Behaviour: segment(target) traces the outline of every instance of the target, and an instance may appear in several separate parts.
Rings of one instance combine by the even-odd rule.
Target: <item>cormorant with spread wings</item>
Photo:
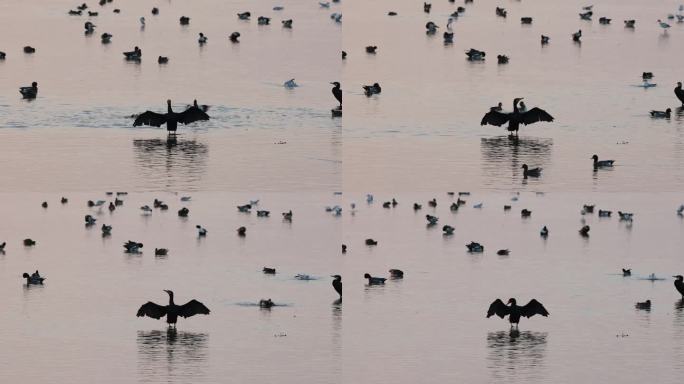
[[[507,113],[495,110],[491,110],[485,114],[481,122],[481,126],[487,124],[500,126],[508,122],[508,131],[517,133],[520,124],[526,125],[542,121],[551,122],[555,119],[545,111],[536,107],[524,112],[520,111],[518,107],[518,102],[524,98],[515,98],[513,102],[513,112]]]
[[[137,313],[138,318],[139,317],[147,316],[156,319],[166,316],[166,322],[170,325],[175,325],[177,321],[178,316],[186,318],[199,314],[209,315],[210,311],[205,305],[194,299],[181,306],[175,304],[173,299],[174,293],[169,290],[164,290],[169,296],[169,305],[163,306],[150,301],[140,307]]]
[[[167,131],[171,134],[175,134],[178,123],[185,124],[189,124],[196,121],[203,120],[209,120],[210,117],[201,109],[196,106],[193,106],[180,113],[177,113],[172,110],[171,104],[171,100],[167,100],[168,109],[166,114],[160,114],[149,110],[137,116],[132,126],[146,125],[159,127],[165,123],[167,127]]]
[[[529,303],[524,306],[518,306],[516,303],[516,299],[512,298],[507,302],[511,305],[506,305],[499,299],[497,299],[491,304],[487,313],[487,318],[496,315],[503,319],[507,314],[509,317],[509,321],[513,327],[514,323],[517,326],[522,316],[529,318],[537,314],[547,317],[549,314],[542,304],[535,299],[532,299]]]

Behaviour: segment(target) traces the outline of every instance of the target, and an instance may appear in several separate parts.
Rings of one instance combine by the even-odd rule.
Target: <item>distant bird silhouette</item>
[[[6,57],[6,53],[2,51],[0,51],[0,60],[5,60]]]
[[[498,7],[496,7],[496,11],[495,12],[497,16],[505,18],[507,17],[507,13],[506,9]]]
[[[622,268],[622,272],[624,277],[631,276],[631,269],[628,269]]]
[[[484,246],[479,243],[475,242],[470,242],[472,243],[466,244],[467,249],[468,247],[468,252],[475,253],[480,253],[484,251]]]
[[[167,114],[160,114],[149,110],[139,115],[134,121],[133,126],[137,126],[146,125],[159,127],[165,123],[167,127],[167,131],[171,134],[175,134],[178,123],[185,124],[189,124],[196,121],[209,120],[209,116],[205,112],[198,108],[191,107],[181,113],[177,113],[172,110],[171,104],[171,100],[167,100]]]
[[[467,60],[472,61],[480,61],[484,60],[486,56],[486,52],[472,48],[467,51],[464,53],[468,56]]]
[[[550,37],[549,36],[541,35],[541,44],[544,45],[549,43],[550,39]]]
[[[549,233],[549,231],[547,227],[545,226],[541,229],[540,234],[541,236],[545,238],[548,237]]]
[[[243,13],[238,13],[237,15],[240,20],[249,20],[251,16],[251,13],[249,12],[241,12]]]
[[[523,209],[522,211],[521,209],[521,217],[526,218],[526,217],[530,217],[532,213],[531,211],[527,209]]]
[[[444,225],[442,228],[444,235],[452,235],[454,232],[455,228],[449,225]]]
[[[275,268],[263,267],[262,272],[265,274],[276,274],[276,270]]]
[[[179,20],[181,25],[188,25],[190,21],[190,18],[185,16],[181,16]]]
[[[369,285],[373,285],[384,284],[387,279],[386,278],[378,277],[374,277],[367,273],[365,273],[364,276],[364,278],[368,279],[368,283]]]
[[[598,214],[599,217],[611,217],[612,213],[612,211],[608,210],[603,210],[599,209]]]
[[[337,101],[338,101],[340,105],[340,110],[342,107],[342,91],[340,87],[340,83],[338,82],[332,82],[331,84],[335,86],[332,89],[332,93]]]
[[[497,55],[497,58],[498,64],[507,64],[509,61],[509,57],[505,55]]]
[[[508,123],[507,130],[513,134],[518,132],[520,123],[526,125],[542,121],[551,122],[555,119],[545,111],[537,107],[525,112],[520,111],[517,104],[524,98],[515,98],[513,102],[513,112],[507,113],[491,110],[482,117],[481,125],[485,125],[487,124],[499,126]]]
[[[667,108],[665,111],[661,111],[655,110],[650,111],[650,113],[651,117],[656,118],[670,118],[671,114],[671,108]]]
[[[632,20],[624,20],[625,29],[626,28],[634,28],[635,26],[635,20],[631,19]]]
[[[85,34],[88,35],[94,33],[96,25],[89,21],[88,21],[84,23]]]
[[[507,249],[502,249],[497,251],[497,255],[501,256],[505,256],[510,254],[510,251]]]
[[[101,40],[102,44],[107,44],[111,42],[111,39],[113,35],[108,33],[103,33],[101,36]]]
[[[377,241],[371,238],[365,240],[365,244],[369,246],[375,246],[379,243]]]
[[[270,20],[272,20],[268,17],[263,16],[259,16],[257,20],[258,25],[270,25]]]
[[[204,304],[194,299],[181,306],[174,304],[174,293],[169,290],[164,290],[169,296],[169,304],[165,306],[159,305],[150,301],[140,307],[136,316],[141,317],[145,316],[158,319],[166,315],[166,322],[170,325],[176,326],[175,325],[179,316],[185,318],[187,318],[199,314],[209,315],[210,311]]]
[[[680,101],[682,104],[683,107],[684,105],[684,91],[682,88],[682,84],[681,82],[677,82],[677,86],[674,90],[674,92],[676,96]]]
[[[286,19],[288,20],[283,20],[281,21],[283,29],[284,28],[292,29],[293,20],[291,19]]]
[[[523,176],[524,178],[533,177],[539,177],[541,176],[542,168],[536,167],[538,168],[529,168],[527,164],[523,164],[521,168],[523,169]]]
[[[208,39],[201,31],[199,34],[198,42],[201,46],[202,45],[206,43],[207,43]]]
[[[45,278],[40,276],[37,270],[31,275],[27,273],[23,273],[22,277],[26,279],[26,284],[29,285],[42,285],[44,280],[47,278]]]
[[[531,17],[521,17],[521,24],[532,24],[533,18]]]
[[[201,237],[205,237],[207,235],[207,231],[206,228],[205,228],[200,225],[196,225],[196,227],[198,231],[198,236]]]
[[[37,242],[29,238],[25,239],[23,241],[24,246],[32,246],[36,245]]]
[[[612,167],[615,161],[613,160],[599,160],[599,157],[595,154],[590,158],[593,159],[593,164],[594,168],[599,168]]]
[[[491,304],[487,313],[487,318],[496,315],[503,319],[507,314],[509,317],[509,321],[512,328],[514,324],[517,327],[521,317],[525,317],[529,318],[538,314],[547,317],[549,314],[542,304],[535,299],[532,299],[529,303],[524,306],[518,306],[515,299],[511,298],[508,302],[509,305],[504,304],[500,299],[497,299]]]
[[[584,237],[588,237],[589,235],[590,230],[590,226],[588,225],[584,225],[579,231],[580,235]]]
[[[366,46],[365,51],[370,54],[375,54],[377,50],[377,46]]]
[[[155,248],[155,256],[167,256],[168,254],[168,249],[164,248]]]
[[[238,32],[233,32],[229,37],[230,41],[234,43],[239,43],[240,41],[239,42],[240,33]]]
[[[673,277],[677,278],[676,279],[674,283],[674,285],[677,291],[681,294],[683,299],[684,299],[684,277],[681,275],[677,275]]]
[[[424,2],[424,8],[423,8],[425,13],[430,13],[431,8],[432,4],[430,3]]]
[[[101,229],[103,237],[109,236],[110,235],[112,230],[112,226],[111,225],[107,225],[103,224],[102,225]]]
[[[246,227],[242,226],[238,228],[237,231],[238,236],[244,237],[245,235],[246,237]]]
[[[645,310],[650,310],[651,308],[651,301],[649,300],[647,300],[643,302],[637,302],[635,305],[636,309]]]
[[[143,247],[143,243],[128,240],[125,244],[124,242],[123,246],[125,249],[125,253],[129,253],[134,254],[140,253],[140,251]]]
[[[599,23],[605,25],[611,24],[610,23],[612,19],[604,17],[600,17],[602,18],[599,18]]]
[[[667,31],[670,27],[670,25],[664,22],[662,22],[659,18],[657,21],[660,27],[663,29],[664,33],[667,33]]]
[[[363,87],[365,95],[370,97],[371,96],[375,94],[380,94],[382,90],[381,86],[377,82],[372,85],[364,85]]]
[[[157,7],[153,7],[151,11],[152,14],[154,15],[158,15],[159,13],[159,9]]]
[[[618,214],[621,221],[632,221],[633,219],[633,213],[629,213],[620,211],[618,211]]]
[[[270,299],[261,299],[259,302],[259,307],[268,309],[274,306],[274,305],[273,301],[269,298]]]
[[[340,298],[342,298],[342,279],[340,275],[332,275],[332,276],[334,279],[332,283],[332,285],[336,292],[339,294]]]
[[[404,276],[404,272],[398,269],[390,269],[389,271],[391,278],[398,279],[403,278]]]
[[[24,99],[35,99],[37,96],[38,91],[37,82],[33,82],[30,87],[20,87],[19,91]]]
[[[169,58],[168,57],[160,56],[158,58],[158,64],[167,64],[169,62]]]

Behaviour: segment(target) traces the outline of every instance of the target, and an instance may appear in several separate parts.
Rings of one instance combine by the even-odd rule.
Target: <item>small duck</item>
[[[233,32],[229,37],[230,41],[234,43],[239,43],[240,41],[239,42],[240,33],[238,32]]]
[[[38,89],[37,84],[38,86],[37,82],[32,82],[31,86],[27,87],[20,87],[19,91],[24,99],[35,99],[37,96]]]
[[[308,281],[311,280],[315,280],[317,279],[307,274],[296,274],[294,278],[298,280]]]
[[[549,36],[541,35],[541,44],[544,45],[548,44],[550,40],[550,38]]]
[[[671,26],[668,24],[664,22],[662,22],[659,18],[657,21],[659,25],[664,31],[666,34],[667,32],[667,28],[668,30]]]
[[[151,214],[153,210],[152,208],[147,205],[143,205],[145,206],[140,207],[144,214]]]
[[[196,227],[198,231],[198,236],[201,237],[205,237],[207,234],[207,230],[200,225],[196,225]]]
[[[574,42],[581,42],[582,32],[581,30],[577,30],[579,31],[572,34],[572,38]]]
[[[90,226],[95,224],[96,222],[96,218],[95,218],[91,215],[87,214],[89,215],[85,215],[85,222],[86,226]]]
[[[44,203],[43,201],[41,205],[42,207],[43,208],[48,208],[48,204],[45,200]]]
[[[38,270],[31,275],[27,273],[23,273],[22,277],[26,279],[26,284],[29,285],[42,285],[43,283],[46,278],[40,276],[38,272]]]
[[[347,52],[345,51],[341,51],[341,56],[342,60],[345,60],[347,56]]]
[[[288,20],[283,20],[281,21],[283,29],[284,28],[292,29],[293,20],[291,19],[286,19]]]
[[[185,16],[181,16],[179,19],[180,25],[188,25],[190,21],[190,18]]]
[[[108,209],[111,213],[112,212],[116,209],[115,203],[114,205],[114,202],[110,202],[109,207],[108,205]]]
[[[445,31],[443,35],[444,42],[445,44],[449,44],[453,43],[454,33]]]
[[[238,206],[237,207],[238,211],[244,213],[250,213],[251,211],[252,205],[250,204],[246,204]]]
[[[391,203],[392,207],[396,207],[398,204],[397,200],[394,198],[392,198]]]
[[[26,246],[32,246],[36,245],[37,242],[29,238],[23,240],[23,245]]]
[[[629,20],[624,20],[625,29],[626,28],[635,28],[635,22],[637,22],[633,19]]]
[[[6,244],[6,242],[2,242],[1,244],[0,242],[0,253],[4,253],[5,248]]]
[[[630,223],[633,219],[633,213],[629,213],[618,211],[618,214],[621,221],[630,221]]]
[[[292,221],[293,214],[291,209],[287,212],[283,212],[282,215],[284,220],[288,221]]]
[[[258,25],[270,25],[270,21],[271,19],[269,17],[259,16],[257,20],[258,21]]]
[[[599,22],[599,23],[603,25],[609,25],[612,19],[605,17],[600,17]]]
[[[420,210],[422,209],[422,205],[418,204],[419,203],[414,203],[413,205],[413,209],[416,210]]]
[[[642,80],[651,80],[653,77],[654,76],[652,72],[643,72],[642,75]]]
[[[521,24],[532,24],[533,18],[531,17],[521,17]]]
[[[370,273],[365,273],[364,276],[364,278],[368,279],[368,284],[371,285],[378,285],[385,284],[386,278],[378,277],[374,277],[369,274]]]
[[[347,245],[343,244],[341,246],[342,253],[345,254],[347,251]]]
[[[530,210],[526,209],[522,209],[521,212],[521,217],[526,218],[531,216],[532,212]]]
[[[474,204],[473,207],[475,209],[482,209],[483,207],[483,202],[479,202],[481,203]]]
[[[375,94],[380,94],[382,90],[380,85],[377,82],[372,85],[364,85],[363,87],[365,95],[369,97]]]
[[[330,18],[334,20],[335,22],[340,23],[342,22],[342,14],[340,13],[334,13],[330,15]]]
[[[111,39],[113,35],[105,32],[101,36],[101,43],[103,44],[107,44],[111,42]]]
[[[615,160],[599,160],[599,157],[595,154],[590,158],[593,160],[593,164],[594,168],[602,168],[613,167]]]
[[[643,302],[638,302],[635,304],[635,308],[641,310],[650,310],[651,308],[651,301],[649,300],[647,300]]]
[[[677,211],[676,211],[678,216],[684,216],[684,204],[683,204],[678,207]]]
[[[107,236],[111,235],[112,227],[113,226],[109,225],[102,224],[101,228],[102,234],[103,236]]]
[[[484,251],[484,246],[476,242],[472,242],[468,244],[466,244],[467,249],[468,247],[468,252],[475,253],[480,253]]]
[[[270,211],[264,210],[257,210],[257,216],[260,217],[269,217],[270,213]]]
[[[0,51],[0,60],[5,60],[6,57],[6,53],[2,51]]]
[[[538,168],[529,168],[527,164],[523,164],[522,166],[523,172],[523,176],[525,179],[529,177],[539,177],[541,176],[542,168],[536,167]]]
[[[612,213],[612,211],[608,210],[603,210],[599,209],[598,214],[599,217],[611,217]]]
[[[425,13],[430,13],[430,12],[432,5],[431,3],[424,2],[424,8],[423,8]]]
[[[113,10],[113,13],[119,14],[120,13],[120,9],[116,8]]]
[[[207,43],[208,39],[201,31],[199,34],[198,42],[201,46],[202,45],[206,43]]]
[[[192,197],[190,196],[182,196],[180,199],[181,202],[187,202],[191,201]]]
[[[454,233],[455,229],[455,228],[449,225],[444,225],[442,228],[443,234],[446,235],[451,235]]]
[[[247,12],[238,13],[237,15],[240,20],[249,20],[251,16],[251,14],[248,10]]]
[[[182,207],[178,212],[178,216],[181,217],[188,217],[189,211],[189,209],[185,207]]]
[[[650,113],[651,117],[656,118],[670,118],[671,114],[671,108],[668,108],[664,111],[660,111],[654,110],[650,111]]]
[[[498,64],[507,64],[509,61],[509,57],[505,55],[497,55]]]
[[[459,204],[455,202],[450,205],[450,211],[454,212],[459,210]]]
[[[588,225],[584,225],[579,231],[580,235],[584,237],[588,237],[589,236],[590,226]]]
[[[320,7],[323,8],[329,8],[330,6],[330,2],[319,2]]]
[[[506,18],[507,17],[507,13],[506,9],[498,7],[496,7],[496,15],[500,17]]]
[[[582,212],[585,213],[593,213],[594,211],[595,205],[591,205],[585,204],[583,206]]]
[[[622,268],[622,271],[623,277],[631,276],[631,269],[628,269]]]
[[[75,16],[79,16],[83,13],[82,12],[81,10],[69,10],[68,13],[70,15]]]
[[[371,238],[369,238],[365,240],[365,244],[368,246],[375,246],[379,243],[377,241]]]
[[[377,52],[377,46],[366,46],[365,49],[367,53],[372,54],[376,54]]]
[[[464,53],[468,56],[467,60],[472,61],[482,61],[485,59],[486,53],[483,51],[478,50],[473,48],[472,48],[467,51]]]
[[[434,199],[428,201],[428,205],[431,207],[437,207],[437,203],[436,198],[432,198]]]
[[[502,256],[506,256],[510,254],[510,253],[509,249],[502,249],[497,251],[497,255]]]
[[[259,302],[259,307],[262,308],[268,309],[274,306],[274,305],[273,301],[269,298],[270,299],[261,299]]]
[[[544,238],[548,237],[549,233],[547,226],[545,226],[541,229],[540,234],[540,236]]]
[[[275,268],[263,267],[262,272],[265,274],[276,274],[276,270]]]
[[[143,29],[145,28],[145,19],[144,17],[140,17],[139,20],[140,24],[140,28]]]
[[[237,231],[238,236],[243,237],[247,236],[246,235],[246,227],[242,226],[238,228]]]
[[[397,12],[393,11],[389,11],[387,15],[390,16],[397,16],[398,14]]]
[[[427,214],[426,217],[429,226],[436,225],[439,219],[438,217]]]
[[[136,254],[141,252],[139,251],[143,248],[143,244],[138,242],[128,240],[125,244],[124,242],[123,246],[125,249],[125,253],[131,253]]]
[[[371,194],[367,194],[366,196],[366,200],[368,204],[374,203],[373,202],[374,200],[374,196]]]
[[[169,62],[169,58],[164,56],[159,56],[158,59],[158,64],[167,64]]]
[[[593,13],[592,11],[588,11],[586,12],[580,13],[579,15],[582,20],[591,20]]]
[[[504,205],[504,212],[509,211],[511,210],[512,206],[510,205]]]
[[[140,61],[141,59],[141,54],[142,56],[141,50],[139,47],[135,46],[133,51],[123,52],[123,56],[124,55],[126,60],[133,61]]]
[[[163,201],[160,200],[155,198],[153,202],[153,207],[155,208],[159,208],[164,204]]]
[[[81,5],[77,7],[77,9],[82,11],[87,9],[88,7],[86,3],[82,3]]]
[[[389,270],[390,276],[391,278],[396,279],[400,279],[404,277],[404,272],[398,269],[391,269]]]
[[[287,80],[283,85],[284,87],[290,89],[298,87],[298,84],[296,83],[294,77],[293,79]]]
[[[88,35],[94,33],[96,25],[89,21],[88,21],[84,23],[85,34]]]
[[[430,35],[433,34],[435,34],[438,28],[439,28],[434,22],[430,21],[426,23],[426,33]]]
[[[154,15],[158,15],[159,13],[159,9],[157,7],[153,7],[151,11],[151,14]]]
[[[155,256],[167,256],[168,254],[168,249],[164,248],[155,248]]]
[[[497,106],[491,107],[490,106],[490,111],[494,111],[499,112],[503,111],[503,107],[502,102],[499,102]]]

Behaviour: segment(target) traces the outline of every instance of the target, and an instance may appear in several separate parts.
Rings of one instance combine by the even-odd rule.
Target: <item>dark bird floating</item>
[[[667,108],[665,111],[661,111],[655,110],[650,111],[650,113],[651,117],[656,118],[670,118],[671,116],[671,108]]]
[[[262,272],[265,274],[276,274],[276,270],[275,268],[263,267]]]
[[[484,246],[479,243],[475,242],[470,242],[472,243],[466,244],[467,249],[468,247],[468,252],[475,253],[482,253],[484,250]]]
[[[572,34],[572,38],[574,42],[581,42],[582,32],[581,30],[577,30],[579,31]]]
[[[533,17],[521,17],[521,24],[532,24],[533,19],[531,18]]]
[[[37,82],[33,82],[30,87],[20,87],[19,91],[24,99],[35,99],[38,91]]]
[[[374,285],[385,284],[386,278],[378,277],[374,277],[369,274],[370,273],[365,273],[364,276],[364,278],[368,279],[368,284],[370,285]]]
[[[506,18],[507,17],[507,13],[506,9],[498,7],[496,7],[496,15],[500,17]]]
[[[391,278],[398,279],[403,278],[404,276],[404,272],[398,269],[390,269],[389,271]]]
[[[365,51],[370,54],[375,54],[377,50],[377,46],[366,46]]]
[[[675,279],[674,285],[677,291],[682,295],[682,299],[684,299],[684,277],[681,275],[677,275],[675,276],[674,276],[676,280]]]
[[[156,319],[166,316],[166,322],[170,325],[175,325],[179,316],[185,318],[187,318],[199,314],[209,315],[210,311],[204,304],[194,299],[181,306],[175,304],[173,299],[175,294],[169,290],[164,290],[169,296],[169,304],[165,306],[159,305],[150,301],[140,307],[136,316],[140,317],[147,316]]]
[[[626,28],[634,28],[635,26],[635,20],[631,19],[632,20],[624,20],[625,29]]]
[[[181,25],[188,25],[190,21],[190,18],[185,16],[181,16],[179,20]]]
[[[167,64],[169,62],[169,58],[168,57],[160,56],[158,58],[158,64]]]
[[[485,59],[486,53],[483,51],[478,50],[473,48],[472,48],[464,53],[468,56],[467,60],[472,61],[481,61]]]
[[[523,176],[526,180],[529,177],[539,177],[541,176],[542,168],[537,167],[535,168],[529,168],[527,164],[523,164],[521,168],[523,169]]]
[[[26,46],[23,48],[23,52],[29,54],[35,53],[36,49],[30,46]]]
[[[541,44],[544,45],[548,44],[550,39],[550,37],[549,36],[541,35]]]
[[[369,238],[365,240],[365,244],[369,246],[375,246],[379,243],[377,241],[371,238]]]
[[[239,43],[240,32],[233,32],[229,37],[230,41],[234,43]]]
[[[487,318],[496,315],[503,319],[507,314],[509,317],[509,321],[512,328],[515,323],[516,328],[522,316],[528,318],[538,314],[547,317],[549,314],[542,304],[535,299],[532,299],[529,303],[524,306],[517,306],[515,298],[511,298],[508,302],[510,306],[505,305],[500,299],[497,299],[491,304],[487,313]]]
[[[103,44],[107,44],[111,42],[111,39],[113,35],[108,33],[103,33],[101,36],[101,43]]]
[[[637,302],[635,305],[636,309],[645,310],[650,310],[651,308],[651,301],[649,300],[647,300],[643,302]]]
[[[551,122],[555,119],[545,111],[536,107],[524,112],[520,111],[518,107],[518,102],[524,98],[515,98],[513,102],[513,112],[507,113],[491,110],[482,117],[481,125],[491,124],[492,125],[500,126],[508,122],[507,130],[512,133],[514,132],[517,134],[520,124],[529,125],[540,121]]]
[[[497,251],[497,255],[502,256],[506,256],[510,254],[510,253],[509,249],[502,249]]]
[[[251,13],[247,11],[248,12],[242,12],[237,14],[238,18],[241,20],[249,20],[251,16]]]
[[[364,85],[363,87],[365,95],[370,97],[371,96],[375,94],[380,94],[382,90],[381,86],[377,82],[372,85]]]
[[[28,273],[23,273],[22,277],[26,279],[26,284],[29,285],[42,285],[44,280],[47,278],[45,278],[40,276],[40,275],[37,269],[33,274],[29,275]]]
[[[614,160],[599,160],[598,155],[594,154],[591,159],[593,159],[593,167],[595,168],[599,168],[612,167],[614,163]]]
[[[590,230],[590,226],[588,225],[584,225],[579,231],[580,235],[584,237],[588,237],[589,235]]]
[[[155,248],[155,256],[167,256],[168,254],[168,249],[164,248]]]
[[[284,28],[292,29],[293,20],[291,19],[286,19],[288,20],[283,20],[281,21],[283,29]]]
[[[681,82],[677,82],[677,86],[674,90],[674,92],[676,96],[682,104],[683,107],[684,105],[684,91],[682,88],[682,84]]]
[[[430,3],[428,3],[424,2],[424,8],[423,8],[425,13],[430,13],[432,4]]]
[[[133,61],[140,61],[141,59],[142,53],[141,49],[137,46],[135,46],[133,51],[123,52],[123,56],[124,55],[126,60]]]
[[[505,55],[499,55],[497,56],[498,64],[507,64],[509,61],[509,57]]]
[[[602,218],[605,217],[611,217],[612,213],[612,211],[608,210],[603,210],[599,209],[598,214],[598,216]]]
[[[167,100],[167,114],[160,114],[149,110],[139,115],[134,121],[133,126],[137,126],[146,125],[159,127],[165,123],[167,127],[167,131],[171,134],[175,134],[178,123],[185,124],[189,124],[196,121],[205,120],[209,120],[209,116],[199,108],[193,107],[189,108],[181,113],[177,113],[172,110],[171,104],[171,100]]]
[[[622,273],[624,277],[631,276],[631,269],[628,269],[622,268]]]
[[[604,17],[600,17],[599,22],[599,23],[603,25],[609,25],[612,19]]]
[[[339,294],[340,298],[342,298],[342,279],[340,275],[333,275],[331,276],[335,279],[332,281],[332,285],[336,292]]]

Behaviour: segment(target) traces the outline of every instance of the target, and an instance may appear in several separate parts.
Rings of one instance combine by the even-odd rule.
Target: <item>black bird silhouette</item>
[[[507,130],[513,134],[514,131],[517,134],[520,124],[527,125],[541,121],[551,122],[555,119],[545,111],[536,107],[524,112],[519,111],[518,106],[518,102],[524,98],[515,98],[513,102],[513,112],[508,113],[492,110],[485,114],[481,121],[481,125],[491,124],[492,125],[500,126],[508,122]]]
[[[342,91],[340,87],[340,83],[338,82],[332,82],[331,84],[335,85],[334,86],[332,89],[332,93],[337,101],[340,103],[340,110],[342,107]]]
[[[175,304],[173,299],[175,294],[169,290],[164,290],[169,296],[169,304],[166,306],[159,305],[150,301],[140,307],[137,313],[138,318],[139,317],[147,316],[156,319],[166,316],[166,322],[171,325],[175,325],[177,322],[178,316],[186,318],[199,314],[207,315],[211,312],[204,304],[194,299],[181,306]]]
[[[340,296],[341,299],[342,297],[342,279],[340,275],[332,275],[334,278],[332,285],[335,290]]]
[[[167,104],[168,106],[166,114],[160,114],[149,110],[139,115],[134,121],[133,126],[137,126],[146,125],[159,127],[165,123],[167,127],[167,131],[171,134],[175,134],[178,123],[185,124],[189,124],[196,121],[203,120],[209,120],[209,116],[199,108],[193,106],[180,113],[177,113],[172,110],[171,104],[171,100],[167,100]]]
[[[496,315],[503,319],[507,314],[509,317],[509,322],[517,327],[521,317],[522,316],[529,318],[537,314],[547,317],[549,314],[542,304],[535,299],[532,299],[529,303],[524,306],[517,306],[516,299],[512,298],[507,302],[511,304],[508,306],[499,299],[497,299],[491,304],[487,313],[487,318]]]
[[[674,283],[674,285],[677,290],[682,296],[683,300],[684,298],[684,277],[681,275],[677,275],[673,277],[677,278],[676,279]]]
[[[682,90],[682,84],[681,82],[677,82],[677,86],[674,90],[674,92],[676,96],[680,101],[682,104],[683,107],[684,105],[684,90]]]

